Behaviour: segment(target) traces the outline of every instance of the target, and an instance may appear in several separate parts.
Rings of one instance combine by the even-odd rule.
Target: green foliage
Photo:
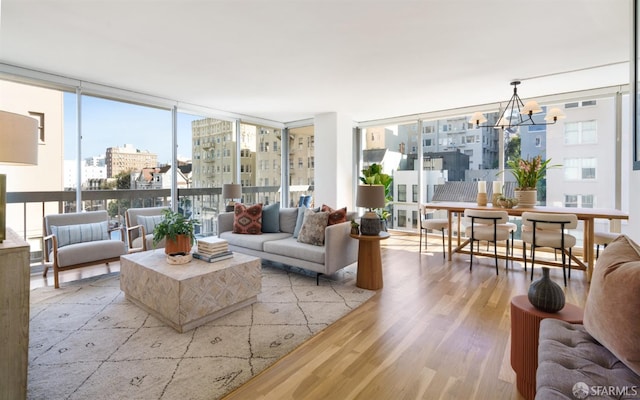
[[[520,158],[521,150],[521,140],[520,136],[514,136],[506,143],[505,156],[505,165],[508,165],[508,162],[511,161],[517,160]]]
[[[383,172],[381,164],[373,163],[368,168],[361,171],[364,176],[360,176],[360,181],[365,184],[378,185],[384,186],[385,194],[385,209],[380,210],[378,213],[381,218],[386,220],[390,214],[388,210],[386,209],[388,205],[393,199],[391,192],[393,178],[389,175]]]
[[[524,160],[521,158],[509,160],[508,159],[507,164],[515,178],[517,183],[518,189],[525,190],[532,190],[536,189],[538,183],[545,177],[547,169],[561,166],[559,165],[549,165],[551,158],[543,161],[540,155],[531,159]]]
[[[195,226],[199,224],[197,220],[189,219],[185,218],[182,214],[168,210],[163,210],[164,219],[154,227],[153,238],[154,245],[160,242],[162,239],[166,237],[170,239],[175,240],[178,235],[185,235],[189,236],[192,244],[195,242]]]
[[[125,171],[121,172],[115,176],[117,184],[116,185],[117,189],[130,189],[131,187],[131,170],[127,171]]]

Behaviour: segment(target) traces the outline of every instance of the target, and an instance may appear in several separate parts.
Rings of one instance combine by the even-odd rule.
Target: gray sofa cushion
[[[263,244],[270,241],[287,238],[292,235],[288,233],[265,233],[258,235],[237,234],[232,232],[227,231],[220,234],[219,237],[226,240],[230,245],[248,248],[253,250],[264,251]]]
[[[86,242],[68,245],[58,249],[58,266],[63,267],[85,263],[92,262],[96,260],[116,258],[127,253],[126,245],[120,240],[100,240],[98,241]]]
[[[548,318],[541,321],[539,337],[538,358],[539,363],[536,375],[536,399],[576,399],[573,394],[574,387],[578,388],[577,383],[582,382],[592,390],[599,390],[593,387],[615,387],[627,391],[628,396],[619,396],[623,399],[636,399],[640,394],[640,377],[619,360],[608,350],[589,335],[581,324],[571,324],[560,320]],[[591,397],[587,398],[608,398],[608,397]]]
[[[298,242],[296,238],[290,237],[282,240],[265,242],[264,245],[264,251],[270,253],[290,257],[320,264],[324,264],[325,260],[325,248],[321,246],[317,246]]]

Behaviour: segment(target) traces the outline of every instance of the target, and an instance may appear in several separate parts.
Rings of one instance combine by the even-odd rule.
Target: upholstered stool
[[[599,248],[601,244],[605,247],[621,234],[618,233],[602,232],[601,232],[595,232],[594,235],[594,242],[596,245],[596,258],[598,258],[599,254]]]

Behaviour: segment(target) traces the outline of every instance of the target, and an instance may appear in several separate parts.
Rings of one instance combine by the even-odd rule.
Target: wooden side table
[[[572,304],[565,304],[564,308],[556,313],[547,313],[537,309],[529,302],[527,294],[513,297],[511,303],[511,365],[517,376],[517,389],[526,400],[533,400],[536,392],[536,372],[538,364],[538,349],[539,329],[541,320],[547,318],[553,318],[575,324],[582,323],[583,315],[583,310],[579,307]]]
[[[376,235],[349,234],[353,238],[359,240],[358,258],[357,277],[356,286],[361,288],[373,290],[381,289],[383,287],[382,266],[380,247],[380,241],[390,237],[389,233],[383,231]]]

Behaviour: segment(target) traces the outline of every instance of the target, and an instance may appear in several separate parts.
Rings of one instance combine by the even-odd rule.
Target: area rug
[[[320,285],[316,286],[315,278],[263,265],[262,292],[258,297],[258,302],[207,324],[181,334],[126,300],[119,286],[119,273],[63,284],[61,289],[39,288],[31,291],[28,399],[216,399],[225,395],[370,298],[376,292],[355,288],[354,272],[342,270],[335,279],[320,279]]]

